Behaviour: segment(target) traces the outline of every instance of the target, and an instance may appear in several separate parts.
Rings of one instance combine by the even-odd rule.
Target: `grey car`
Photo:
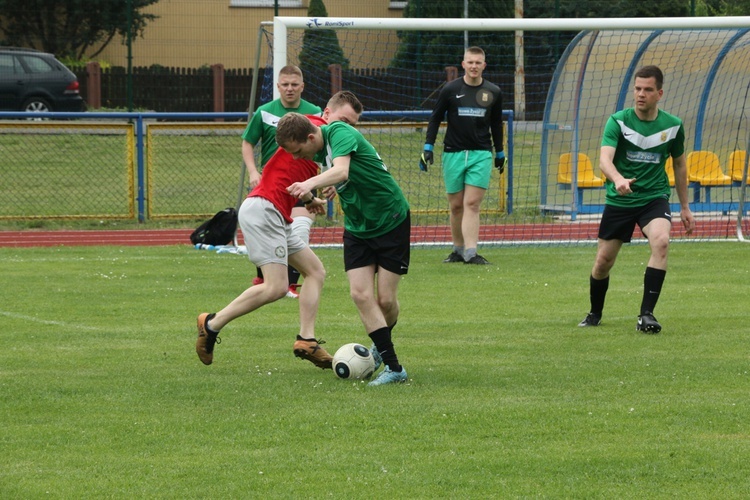
[[[79,83],[76,76],[51,54],[31,49],[7,47],[0,47],[0,111],[70,111],[77,112],[83,110],[83,101],[79,91]]]

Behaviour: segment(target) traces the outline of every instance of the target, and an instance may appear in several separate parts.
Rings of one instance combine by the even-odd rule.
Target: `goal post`
[[[639,66],[656,63],[665,71],[665,96],[659,107],[682,118],[686,128],[686,154],[696,151],[712,153],[718,161],[718,170],[708,173],[708,165],[698,164],[690,179],[690,202],[700,227],[693,239],[741,239],[749,231],[746,186],[730,168],[730,154],[746,148],[750,60],[750,17],[547,19],[470,19],[316,18],[275,16],[266,71],[272,71],[274,83],[281,66],[300,63],[304,32],[311,30],[334,30],[349,66],[338,71],[341,87],[356,93],[366,106],[359,127],[384,157],[409,199],[418,241],[427,244],[449,244],[448,213],[438,157],[428,173],[418,172],[417,159],[424,142],[426,123],[439,89],[451,77],[459,76],[464,32],[469,32],[469,44],[482,46],[487,53],[486,78],[502,87],[506,117],[512,117],[515,88],[514,37],[523,34],[526,79],[524,120],[507,120],[514,125],[505,151],[513,151],[508,170],[500,180],[496,171],[482,206],[480,245],[523,243],[594,243],[604,198],[597,154],[605,121],[613,112],[632,105],[632,77]],[[323,106],[334,87],[329,73],[305,69],[305,98]],[[424,32],[438,33],[442,45],[403,55],[409,36]],[[674,239],[688,239],[676,221]],[[555,47],[551,40],[559,34],[565,46]],[[675,190],[669,202],[679,212]],[[266,100],[279,97],[275,86]],[[435,149],[442,148],[442,130]],[[491,38],[504,33],[506,38]]]

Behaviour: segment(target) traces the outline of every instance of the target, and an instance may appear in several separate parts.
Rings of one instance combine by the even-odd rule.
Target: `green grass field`
[[[584,330],[575,327],[588,310],[588,278],[595,251],[593,246],[486,248],[481,253],[495,265],[483,267],[441,264],[446,248],[414,249],[411,268],[400,288],[402,314],[394,333],[399,354],[410,375],[409,384],[376,388],[341,380],[291,355],[297,327],[297,301],[285,298],[227,326],[211,367],[201,365],[194,351],[196,314],[220,308],[246,287],[255,270],[244,257],[193,250],[187,246],[0,249],[3,284],[0,372],[0,498],[513,498],[747,498],[750,494],[750,409],[748,405],[748,329],[750,282],[747,245],[727,242],[673,244],[669,273],[656,314],[665,329],[657,336],[634,331],[648,246],[626,245],[614,270],[602,327]],[[330,351],[353,340],[370,345],[348,293],[340,249],[320,249],[328,274],[317,329]]]

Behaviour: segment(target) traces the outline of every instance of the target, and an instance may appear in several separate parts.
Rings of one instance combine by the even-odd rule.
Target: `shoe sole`
[[[332,369],[332,360],[321,360],[309,354],[308,350],[302,349],[294,349],[294,355],[299,358],[304,359],[311,362],[316,366],[322,369]]]
[[[644,328],[637,326],[637,331],[639,331],[648,334],[656,334],[660,333],[661,329],[661,327],[649,326]]]
[[[384,385],[397,384],[402,384],[408,381],[408,375],[407,377],[396,380],[391,380],[386,382],[386,381],[378,383],[376,382],[380,379],[378,378],[367,384],[369,385],[367,386],[375,387]]]

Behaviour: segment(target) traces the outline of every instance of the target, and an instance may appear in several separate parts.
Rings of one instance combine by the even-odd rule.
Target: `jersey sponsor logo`
[[[646,163],[659,164],[661,161],[662,155],[658,153],[651,152],[645,151],[626,151],[626,157],[630,162]]]
[[[481,108],[465,107],[459,107],[457,110],[459,116],[472,117],[481,118],[486,115],[486,109]]]
[[[456,98],[459,99],[465,96],[465,94],[459,94],[461,95],[456,95]]]

